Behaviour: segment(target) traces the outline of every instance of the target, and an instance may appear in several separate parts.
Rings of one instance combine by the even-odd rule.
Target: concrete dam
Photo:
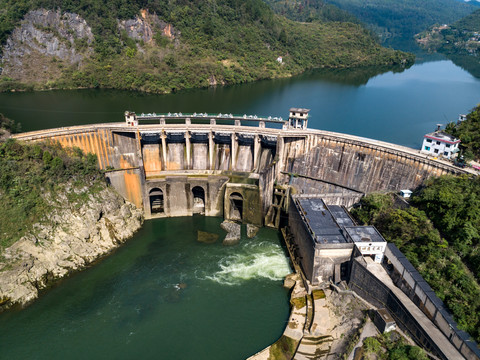
[[[388,308],[397,323],[425,348],[443,359],[458,358],[480,358],[476,346],[456,326],[429,287],[424,289],[416,285],[425,283],[420,275],[407,275],[404,270],[412,267],[399,251],[392,250],[374,227],[357,226],[345,210],[367,193],[378,191],[396,191],[415,188],[431,176],[467,173],[464,169],[406,147],[345,134],[308,129],[308,110],[291,108],[288,120],[226,114],[146,114],[125,113],[125,122],[51,129],[14,135],[16,139],[29,142],[42,141],[58,142],[65,147],[75,147],[96,155],[100,169],[104,170],[107,180],[124,198],[143,210],[146,218],[189,216],[196,214],[221,217],[246,224],[279,228],[281,212],[288,213],[288,234],[282,229],[285,241],[293,263],[302,275],[307,290],[347,280],[354,291],[378,307]],[[375,272],[381,273],[382,258],[396,264],[399,281],[405,289],[399,290]],[[423,315],[415,313],[417,307],[429,310]],[[300,341],[306,333],[300,332],[296,341]],[[410,295],[422,292],[422,299]],[[419,280],[411,285],[408,277]],[[379,256],[372,260],[375,250]]]
[[[298,192],[321,194],[341,193],[347,203],[341,205],[351,205],[365,193],[376,191],[392,191],[415,188],[430,176],[465,172],[449,163],[430,158],[413,149],[355,136],[306,128],[306,120],[291,115],[289,121],[244,116],[196,114],[138,115],[126,112],[126,122],[58,128],[14,135],[18,140],[59,142],[63,147],[76,147],[97,156],[100,169],[105,170],[107,179],[127,200],[144,209],[145,218],[157,217],[188,216],[200,212],[208,216],[218,216],[262,226],[268,213],[275,218],[278,202],[275,198],[275,186],[287,184],[294,185]]]

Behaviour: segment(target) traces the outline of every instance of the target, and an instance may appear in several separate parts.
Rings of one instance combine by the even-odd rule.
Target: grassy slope
[[[350,23],[328,23],[300,24],[274,14],[272,10],[260,0],[218,0],[209,2],[189,0],[151,1],[123,1],[80,0],[63,2],[61,10],[79,13],[92,27],[95,37],[95,56],[82,69],[75,69],[58,62],[62,75],[47,84],[36,84],[39,88],[52,87],[68,88],[81,87],[106,87],[141,90],[155,92],[169,92],[181,89],[207,86],[213,83],[232,84],[270,78],[290,76],[312,68],[326,67],[337,68],[376,65],[388,65],[414,61],[412,56],[380,47],[361,26]],[[153,44],[136,43],[118,32],[116,27],[117,19],[133,18],[142,8],[146,8],[181,32],[179,44],[159,36]],[[54,0],[20,1],[0,0],[0,24],[0,39],[4,39],[27,10],[40,7],[55,8],[58,4]],[[0,88],[8,90],[19,86],[8,79],[3,79]],[[279,64],[276,60],[278,56],[283,56],[284,64]],[[138,46],[143,48],[144,52],[136,51]]]

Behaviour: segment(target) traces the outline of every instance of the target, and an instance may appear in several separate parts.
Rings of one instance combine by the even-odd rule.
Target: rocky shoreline
[[[66,196],[62,200],[64,206],[55,208],[42,222],[35,225],[33,230],[10,247],[4,250],[0,259],[0,312],[13,306],[25,306],[37,298],[40,290],[47,288],[60,279],[73,272],[83,269],[96,260],[110,252],[131,237],[141,226],[143,222],[143,212],[132,204],[127,202],[110,187],[106,187],[97,193],[89,195],[88,200],[74,203],[69,202]],[[80,191],[87,193],[89,188],[85,188]]]

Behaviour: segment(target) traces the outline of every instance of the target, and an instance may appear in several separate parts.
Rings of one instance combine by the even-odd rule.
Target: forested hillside
[[[431,27],[429,30],[419,33],[416,37],[418,42],[423,47],[429,51],[437,51],[446,55],[450,58],[457,64],[463,67],[472,73],[475,77],[480,77],[480,9],[450,25],[443,24]]]
[[[232,84],[270,78],[291,76],[312,68],[339,68],[375,65],[410,64],[413,60],[412,55],[381,48],[363,27],[356,24],[333,22],[298,23],[276,14],[262,0],[221,0],[207,1],[189,0],[151,1],[101,0],[57,1],[53,0],[0,0],[0,39],[3,45],[3,72],[0,84],[0,89],[106,87],[165,93],[182,89],[220,84]]]
[[[295,21],[310,22],[316,22],[335,21],[359,23],[358,19],[350,13],[335,6],[330,4],[323,0],[265,0],[266,3],[270,5],[275,12]]]
[[[459,124],[451,123],[447,125],[445,131],[453,135],[461,140],[460,148],[462,149],[462,152],[466,159],[471,160],[471,159],[480,160],[480,104],[467,115],[467,119]]]
[[[453,0],[405,0],[401,1],[389,0],[371,0],[367,2],[360,0],[327,0],[328,3],[334,5],[355,15],[358,19],[367,24],[379,35],[384,42],[388,44],[400,39],[411,38],[416,34],[435,24],[451,23],[463,17],[477,9],[475,6]]]
[[[417,269],[453,314],[460,328],[466,330],[478,343],[480,339],[480,204],[480,177],[464,176],[459,177],[449,176],[429,179],[425,185],[416,191],[410,202],[412,206],[405,208],[394,207],[393,195],[385,194],[371,194],[362,199],[360,207],[352,212],[361,223],[366,223],[376,226],[386,240],[394,243]]]

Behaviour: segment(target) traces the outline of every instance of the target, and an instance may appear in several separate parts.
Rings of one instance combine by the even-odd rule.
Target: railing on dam
[[[264,124],[276,124],[282,126],[285,124],[285,120],[281,117],[271,117],[273,116],[263,117],[255,115],[223,113],[214,114],[204,113],[183,113],[163,113],[159,114],[155,113],[148,113],[134,114],[135,117],[138,122],[149,122],[156,121],[160,124],[169,122],[173,123],[177,122],[192,123],[201,123],[210,122],[210,124],[216,124],[216,123],[228,125],[233,124],[240,126],[245,123],[250,124],[255,124],[260,127],[265,127]],[[133,113],[126,112],[131,116],[133,115]]]
[[[227,125],[242,126],[246,126],[264,128],[286,129],[288,126],[288,122],[284,121],[282,117],[263,117],[255,115],[223,113],[214,114],[206,113],[163,113],[159,114],[155,113],[145,113],[137,114],[126,110],[125,115],[125,121],[130,126],[135,126],[149,124],[157,124],[161,125],[172,124],[182,124],[186,126],[193,124]]]

